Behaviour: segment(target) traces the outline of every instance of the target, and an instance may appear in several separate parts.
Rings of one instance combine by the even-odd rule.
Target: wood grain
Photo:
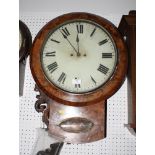
[[[106,137],[106,120],[107,110],[106,106],[107,102],[105,101],[100,102],[95,104],[95,105],[84,106],[80,107],[76,107],[60,104],[54,101],[52,101],[49,108],[48,108],[50,112],[49,113],[49,122],[48,126],[49,132],[51,135],[52,136],[58,137],[60,139],[65,142],[74,143],[86,143],[96,141],[102,139]],[[80,132],[74,133],[76,132],[70,132],[63,130],[60,126],[61,123],[69,119],[76,119],[76,118],[80,119],[79,118],[88,120],[92,122],[94,124],[93,125],[90,130],[88,130],[84,132]]]

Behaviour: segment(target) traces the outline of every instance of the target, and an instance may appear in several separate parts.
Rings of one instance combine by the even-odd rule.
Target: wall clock
[[[127,66],[127,50],[123,39],[115,26],[107,20],[99,16],[88,13],[81,12],[79,13],[71,13],[60,16],[52,20],[43,27],[37,35],[33,43],[30,58],[30,65],[32,74],[37,86],[37,88],[40,92],[40,96],[37,96],[38,100],[35,105],[35,107],[38,112],[43,111],[43,120],[47,125],[49,134],[62,138],[63,141],[74,143],[83,143],[95,141],[104,138],[106,135],[106,109],[107,99],[113,95],[121,86],[125,78]],[[42,104],[47,103],[47,108]]]
[[[25,68],[27,56],[29,55],[30,50],[32,43],[32,39],[31,34],[27,26],[26,25],[26,24],[19,20],[19,95],[22,96],[23,94],[23,86],[24,82]]]

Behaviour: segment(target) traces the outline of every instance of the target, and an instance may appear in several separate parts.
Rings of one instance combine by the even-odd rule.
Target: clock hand
[[[66,35],[65,35],[60,31],[65,39],[66,39],[71,46],[77,54],[78,56],[78,52],[68,39]]]
[[[78,52],[68,39],[67,37],[66,39],[72,47],[77,54],[78,56]]]
[[[79,49],[79,38],[77,33],[76,43],[77,41],[78,51],[77,56],[80,56]]]

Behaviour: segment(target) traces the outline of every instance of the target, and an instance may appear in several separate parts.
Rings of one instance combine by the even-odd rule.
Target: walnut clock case
[[[32,74],[37,86],[36,89],[40,90],[40,95],[37,96],[38,100],[35,105],[36,110],[39,112],[43,112],[43,120],[47,125],[49,134],[53,135],[60,138],[65,142],[78,143],[85,143],[95,141],[106,137],[106,111],[107,99],[113,95],[121,86],[126,76],[127,64],[127,50],[123,39],[115,26],[107,20],[99,16],[93,14],[80,12],[81,13],[71,13],[60,16],[52,20],[43,27],[37,35],[33,43],[30,55],[30,65]],[[44,103],[48,103],[45,108]]]

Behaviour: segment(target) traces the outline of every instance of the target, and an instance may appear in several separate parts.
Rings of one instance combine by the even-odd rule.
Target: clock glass
[[[41,56],[41,61],[43,70],[46,78],[49,81],[57,87],[65,91],[78,94],[83,93],[91,92],[104,85],[112,76],[115,70],[117,61],[117,52],[114,41],[111,36],[107,31],[107,30],[96,23],[88,20],[81,20],[72,20],[64,23],[60,25],[53,30],[50,31],[47,36],[42,47]]]

